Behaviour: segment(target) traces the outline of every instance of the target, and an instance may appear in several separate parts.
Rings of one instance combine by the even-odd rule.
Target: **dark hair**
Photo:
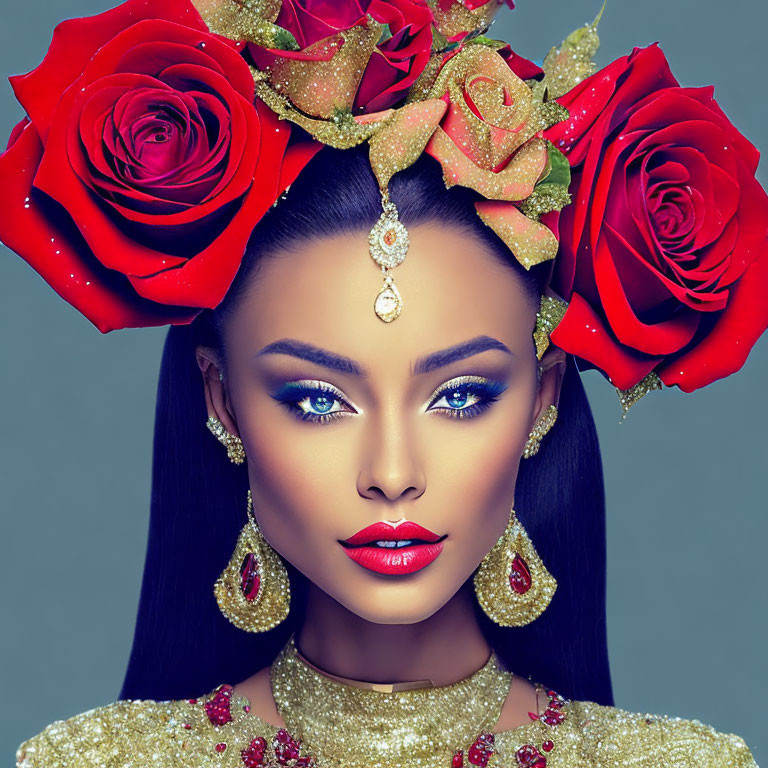
[[[225,451],[204,427],[207,414],[194,352],[196,344],[220,345],[222,325],[256,271],[262,257],[302,239],[370,229],[382,211],[379,194],[364,148],[341,151],[324,148],[307,166],[285,196],[256,226],[240,269],[226,297],[216,310],[203,312],[191,325],[171,326],[166,339],[159,382],[155,425],[150,532],[134,642],[120,698],[174,699],[198,695],[223,682],[236,683],[269,664],[300,621],[307,580],[288,564],[293,596],[290,618],[269,632],[256,635],[239,630],[221,616],[211,587],[231,555],[240,529],[245,521],[247,470],[228,461]],[[605,504],[601,462],[595,426],[574,359],[568,355],[557,420],[536,457],[521,462],[514,501],[520,519],[559,586],[549,608],[528,627],[502,628],[495,625],[477,608],[478,618],[491,644],[509,669],[555,689],[567,697],[613,705],[606,637]],[[518,274],[532,300],[539,301],[544,270],[522,268],[495,234],[483,225],[473,207],[478,195],[462,186],[446,190],[437,163],[425,155],[415,165],[395,176],[390,190],[405,225],[434,220],[473,232]]]

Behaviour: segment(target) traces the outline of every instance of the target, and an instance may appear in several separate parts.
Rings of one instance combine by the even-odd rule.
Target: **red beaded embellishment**
[[[266,740],[262,737],[257,737],[252,739],[248,747],[241,751],[241,758],[243,763],[246,768],[261,768],[264,764],[264,755],[267,745]]]
[[[284,765],[290,760],[296,760],[299,756],[299,749],[300,743],[293,739],[285,729],[279,729],[273,740],[272,744],[278,763]]]
[[[215,744],[215,747],[216,751],[220,753],[225,751],[227,747],[226,743],[222,742]]]
[[[232,717],[230,708],[233,687],[231,685],[223,684],[216,689],[216,692],[212,699],[204,703],[204,708],[209,719],[212,724],[220,726],[232,721]]]
[[[533,744],[523,744],[515,753],[516,765],[522,768],[547,768],[547,758],[545,754],[551,752],[554,747],[554,742],[548,738],[541,743],[540,749]],[[543,713],[527,712],[532,721],[537,720],[548,726],[557,726],[565,720],[565,713],[561,711],[567,701],[553,690],[546,690],[549,700]],[[479,736],[469,749],[467,755],[469,764],[481,768],[486,768],[489,761],[495,750],[495,737],[493,733],[484,733]],[[451,768],[465,768],[463,750],[457,750],[453,755]]]
[[[493,733],[485,733],[480,735],[470,747],[468,751],[468,760],[471,764],[485,768],[494,750],[495,737]]]
[[[566,715],[560,710],[565,703],[565,699],[553,690],[548,690],[547,693],[550,699],[547,707],[540,719],[548,725],[558,725],[564,721]]]
[[[532,744],[525,744],[516,751],[516,756],[517,764],[526,768],[546,768],[546,757],[539,752]]]

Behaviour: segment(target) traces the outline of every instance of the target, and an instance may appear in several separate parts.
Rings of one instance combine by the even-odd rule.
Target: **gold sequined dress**
[[[441,732],[424,731],[424,737],[387,740],[387,732],[377,734],[376,716],[369,710],[370,693],[358,694],[334,682],[322,681],[313,689],[317,678],[297,661],[295,648],[289,643],[271,668],[274,697],[287,728],[272,726],[251,712],[250,702],[225,683],[197,698],[170,701],[122,700],[52,723],[17,748],[17,768],[312,768],[473,768],[663,768],[758,768],[746,741],[736,734],[720,732],[698,720],[628,711],[587,701],[569,700],[537,684],[548,702],[538,713],[529,713],[529,722],[494,734],[490,729],[457,744],[465,712],[457,714],[458,730],[453,722],[446,722]],[[492,699],[498,683],[510,681],[493,656],[482,670],[446,690],[449,696],[460,697],[472,689],[484,691]],[[441,704],[420,708],[432,693],[411,691],[403,694],[388,694],[384,707],[393,707],[380,723],[397,723],[397,707],[414,710],[413,722],[427,719]],[[504,696],[490,708],[468,700],[467,708],[497,719]],[[322,717],[293,718],[304,700]],[[346,710],[335,720],[327,702]]]

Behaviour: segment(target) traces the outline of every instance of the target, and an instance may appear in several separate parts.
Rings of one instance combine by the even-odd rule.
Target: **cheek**
[[[521,455],[529,430],[532,395],[526,388],[525,392],[507,392],[491,411],[473,420],[445,425],[435,426],[430,449],[430,491],[440,499],[433,498],[432,503],[442,507],[455,542],[461,546],[468,560],[481,557],[489,550],[503,530],[514,502],[514,492]]]
[[[350,448],[337,424],[315,425],[295,420],[269,397],[255,396],[238,408],[238,425],[248,459],[249,480],[253,498],[255,514],[266,537],[276,550],[303,571],[301,552],[320,553],[319,541],[335,540],[341,533],[338,523],[344,505],[342,498],[343,490],[350,486],[355,491],[354,476],[350,474]]]

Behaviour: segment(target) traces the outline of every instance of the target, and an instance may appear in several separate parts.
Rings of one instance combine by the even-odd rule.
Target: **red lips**
[[[407,522],[394,526],[379,521],[363,529],[341,543],[346,554],[359,565],[375,572],[391,575],[400,575],[412,573],[422,569],[435,560],[442,551],[444,538],[413,522]],[[405,546],[378,546],[376,542],[407,542]]]
[[[377,541],[385,541],[412,540],[416,539],[428,542],[436,542],[442,537],[413,522],[405,522],[396,526],[381,522],[377,522],[359,531],[344,541],[351,546],[356,546]]]

